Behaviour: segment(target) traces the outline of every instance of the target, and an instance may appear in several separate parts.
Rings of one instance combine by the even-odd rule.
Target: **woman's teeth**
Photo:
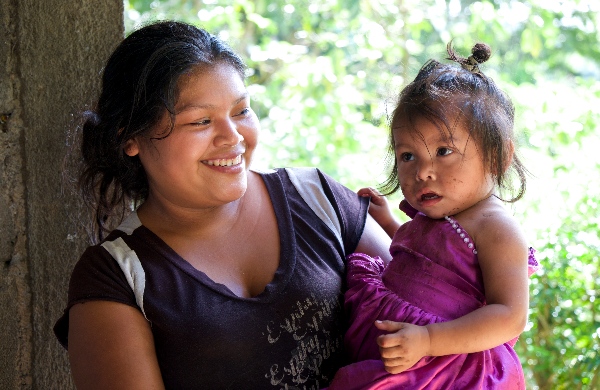
[[[241,163],[242,157],[243,156],[239,155],[236,158],[232,159],[225,159],[207,160],[203,162],[206,164],[212,166],[228,166],[237,165]]]

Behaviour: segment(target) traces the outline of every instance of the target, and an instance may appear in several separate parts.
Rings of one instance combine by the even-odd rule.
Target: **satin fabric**
[[[382,260],[358,253],[348,256],[348,290],[345,296],[345,306],[351,317],[351,324],[345,338],[346,347],[355,363],[340,369],[331,384],[328,390],[401,389],[500,389],[518,390],[525,389],[523,370],[518,357],[513,349],[516,339],[489,350],[473,353],[423,358],[407,371],[395,375],[385,372],[375,338],[384,333],[373,326],[376,320],[389,320],[423,325],[456,319],[486,304],[481,272],[471,238],[456,222],[430,219],[412,208],[404,201],[401,207],[413,220],[403,225],[395,235],[390,249],[393,259],[386,269]],[[534,273],[538,266],[534,256],[534,250],[530,249],[529,274]]]

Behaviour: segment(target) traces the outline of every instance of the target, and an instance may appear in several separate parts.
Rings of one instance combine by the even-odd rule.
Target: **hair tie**
[[[481,74],[481,72],[478,66],[478,61],[473,57],[475,56],[471,55],[465,61],[460,63],[461,67],[473,73],[480,74]]]
[[[448,55],[447,59],[451,60],[460,64],[462,68],[469,71],[474,74],[484,75],[480,70],[478,65],[486,61],[490,58],[491,54],[491,48],[487,44],[483,43],[479,43],[475,44],[471,51],[472,54],[467,58],[465,58],[457,54],[452,47],[452,40],[447,45],[447,49]]]

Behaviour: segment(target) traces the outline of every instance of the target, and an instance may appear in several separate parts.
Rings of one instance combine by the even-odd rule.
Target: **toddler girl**
[[[401,189],[404,199],[399,206],[412,220],[402,225],[394,219],[383,196],[371,188],[361,189],[358,194],[371,197],[370,213],[393,238],[390,250],[393,260],[387,265],[380,259],[357,253],[348,256],[348,290],[346,294],[346,308],[351,314],[351,324],[346,336],[346,345],[355,363],[339,370],[329,389],[525,389],[523,371],[513,346],[526,324],[528,307],[528,271],[533,272],[538,265],[518,223],[504,207],[503,202],[514,202],[524,195],[526,170],[514,153],[513,132],[514,108],[510,100],[477,66],[490,58],[490,47],[478,42],[469,58],[462,58],[448,45],[449,58],[462,66],[456,66],[431,60],[423,66],[413,82],[403,89],[392,117],[390,152],[395,165],[382,189],[385,195]],[[509,177],[511,173],[516,173],[518,186],[511,187]]]

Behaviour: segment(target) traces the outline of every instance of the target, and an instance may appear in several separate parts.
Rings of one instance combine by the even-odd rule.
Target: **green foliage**
[[[538,252],[541,258],[545,259],[544,269],[532,280],[530,317],[533,322],[532,328],[524,334],[517,346],[518,354],[526,358],[525,364],[532,369],[527,373],[539,387],[545,389],[596,389],[600,383],[600,355],[599,346],[600,300],[598,296],[598,286],[600,282],[598,263],[600,256],[600,223],[598,198],[594,199],[584,196],[575,206],[579,212],[566,217],[561,225],[542,230],[541,234],[546,243]]]
[[[509,0],[367,0],[203,0],[125,0],[125,21],[127,31],[149,20],[168,18],[182,20],[204,27],[229,42],[248,61],[248,88],[263,129],[257,167],[316,165],[353,189],[382,182],[384,171],[384,152],[388,137],[387,120],[397,94],[428,58],[444,59],[446,43],[451,40],[460,54],[467,55],[474,42],[482,41],[491,45],[495,53],[482,70],[497,81],[515,101],[521,156],[532,174],[525,198],[512,207],[521,221],[543,268],[531,281],[530,324],[517,345],[530,389],[594,389],[600,386],[598,273],[599,260],[600,158],[600,110],[600,8],[595,0],[532,0],[520,2]]]

